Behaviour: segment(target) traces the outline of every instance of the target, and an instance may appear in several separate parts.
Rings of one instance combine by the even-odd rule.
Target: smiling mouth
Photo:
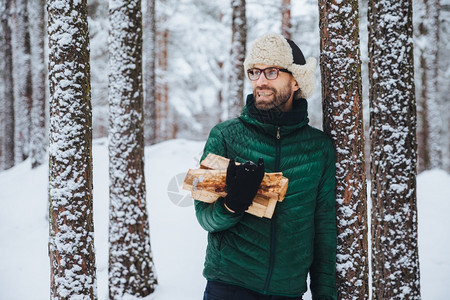
[[[270,96],[274,93],[270,92],[259,92],[256,94],[260,97],[265,97]]]

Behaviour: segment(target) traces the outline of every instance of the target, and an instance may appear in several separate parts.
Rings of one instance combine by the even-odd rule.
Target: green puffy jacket
[[[314,299],[336,299],[336,245],[337,241],[335,206],[335,160],[334,149],[331,139],[321,131],[308,125],[306,99],[295,100],[293,111],[286,113],[262,112],[255,108],[252,95],[250,95],[240,117],[216,125],[211,131],[205,147],[202,159],[211,153],[234,159],[239,162],[251,161],[256,162],[259,157],[263,157],[267,173],[280,171],[290,180],[284,202],[278,202],[272,219],[260,218],[246,213],[240,214],[231,213],[224,206],[222,198],[212,204],[195,201],[196,216],[201,226],[209,232],[204,274],[207,279],[241,286],[264,294],[297,297],[302,295],[307,289],[307,275],[310,271],[312,295]]]

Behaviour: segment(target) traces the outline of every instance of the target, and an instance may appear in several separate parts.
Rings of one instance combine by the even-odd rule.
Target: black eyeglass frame
[[[256,81],[259,80],[260,76],[264,73],[265,78],[268,80],[275,80],[278,78],[280,70],[282,72],[292,74],[289,70],[275,67],[267,67],[269,68],[262,69],[256,68],[252,68],[247,70],[247,74],[248,78],[252,81]],[[275,78],[268,78],[267,74],[266,72],[270,70],[270,71],[275,70],[276,70],[276,74]],[[254,71],[252,70],[257,70],[260,72],[257,78],[253,79],[251,77],[250,72]]]

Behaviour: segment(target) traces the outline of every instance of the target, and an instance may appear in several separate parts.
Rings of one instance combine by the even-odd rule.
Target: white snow
[[[204,143],[178,139],[162,143],[146,148],[147,201],[150,220],[151,243],[159,284],[155,293],[143,299],[146,300],[201,300],[206,281],[202,276],[206,239],[206,233],[197,223],[192,205],[187,206],[170,198],[168,192],[184,196],[187,192],[181,190],[180,181],[177,189],[174,185],[167,189],[170,181],[189,169],[197,167]],[[31,164],[29,160],[7,171],[0,172],[0,299],[17,300],[31,299],[36,300],[49,299],[49,285],[50,279],[48,249],[48,169],[47,164],[31,171]],[[450,175],[440,170],[433,170],[419,174],[417,189],[418,196],[419,248],[422,300],[446,300],[450,294],[450,257],[448,253],[450,246],[450,217]],[[106,139],[94,140],[93,154],[94,158],[94,211],[97,272],[98,300],[108,299],[108,184],[108,153]],[[134,300],[133,296],[125,296],[125,300]],[[311,299],[308,294],[304,299]]]

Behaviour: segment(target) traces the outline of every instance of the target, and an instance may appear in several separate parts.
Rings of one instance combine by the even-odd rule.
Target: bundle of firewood
[[[184,181],[183,189],[190,191],[192,198],[203,202],[212,203],[216,201],[219,197],[225,197],[227,194],[225,189],[226,183],[226,175],[229,159],[211,153],[202,161],[199,169],[190,169],[187,174]],[[266,173],[262,181],[256,196],[255,197],[252,204],[246,212],[259,217],[271,218],[274,212],[277,201],[283,201],[288,187],[288,179],[280,172],[275,173]]]

